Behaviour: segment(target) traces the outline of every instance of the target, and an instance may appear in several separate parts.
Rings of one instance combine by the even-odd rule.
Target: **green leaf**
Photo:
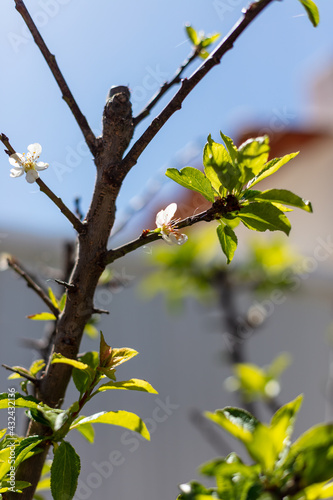
[[[116,381],[115,371],[116,371],[115,369],[111,369],[107,368],[98,367],[97,370],[107,377],[114,381]]]
[[[79,421],[75,421],[70,428],[71,430],[80,426],[87,423],[102,423],[112,425],[120,426],[136,432],[142,435],[145,439],[150,440],[150,436],[146,426],[142,419],[136,415],[130,412],[120,410],[118,411],[102,412],[86,417]]]
[[[201,40],[196,31],[191,25],[186,25],[185,28],[187,34],[191,42],[196,46],[200,44]]]
[[[51,313],[45,312],[44,313],[40,313],[32,315],[27,316],[28,319],[42,321],[56,320],[57,319],[55,315]]]
[[[84,424],[81,424],[83,425],[76,427],[76,430],[82,434],[88,442],[92,443],[94,442],[95,432],[92,424],[88,423]]]
[[[102,392],[106,390],[119,389],[126,390],[130,390],[141,391],[155,394],[159,394],[149,383],[144,380],[136,379],[131,379],[126,381],[112,382],[112,381],[102,385],[96,390],[96,393]]]
[[[208,136],[208,141],[204,147],[203,156],[203,162],[206,176],[210,181],[214,189],[220,194],[224,194],[222,191],[221,186],[231,192],[238,183],[241,173],[237,166],[233,164],[230,156],[225,147],[221,144],[217,143],[211,139],[211,136]]]
[[[64,308],[66,303],[66,300],[67,296],[65,292],[60,299],[59,304],[59,309],[61,312]]]
[[[263,232],[267,230],[274,231],[279,230],[288,235],[290,231],[291,226],[289,221],[282,211],[269,202],[254,202],[246,206],[242,206],[240,211],[237,216],[242,221],[244,225],[250,229]]]
[[[198,192],[204,196],[209,202],[214,202],[215,195],[210,182],[208,178],[199,170],[195,168],[191,167],[185,167],[179,171],[174,168],[169,168],[166,172],[166,176],[170,178],[179,184],[188,189]]]
[[[310,20],[314,27],[315,27],[319,24],[320,18],[319,11],[315,3],[311,0],[299,0],[305,9]]]
[[[290,437],[293,431],[295,421],[303,400],[303,396],[300,395],[292,401],[279,408],[273,416],[270,424],[270,428],[272,429],[276,446],[278,453],[280,453]]]
[[[41,370],[45,367],[45,361],[42,359],[38,360],[37,360],[32,363],[29,369],[30,374],[34,376]]]
[[[235,437],[244,443],[248,443],[252,439],[252,435],[259,423],[259,421],[248,412],[239,408],[227,407],[221,410],[216,410],[215,413],[205,412],[206,417],[219,425]]]
[[[203,49],[201,49],[199,53],[199,57],[203,59],[207,59],[209,56],[209,52]]]
[[[32,396],[26,396],[19,394],[21,393],[16,392],[14,397],[8,397],[8,393],[1,393],[0,396],[0,409],[3,408],[11,408],[13,407],[12,403],[14,399],[15,401],[15,407],[28,408],[37,408],[39,404],[38,400]]]
[[[72,359],[66,357],[58,353],[54,353],[52,359],[51,364],[58,363],[62,363],[70,365],[77,369],[82,370],[86,370],[88,367],[88,365],[79,361]]]
[[[209,46],[215,42],[219,37],[220,39],[221,34],[220,33],[216,33],[212,35],[211,35],[206,38],[205,38],[201,41],[201,45],[204,49],[205,48]]]
[[[288,154],[283,157],[279,158],[275,158],[268,162],[257,176],[255,177],[249,182],[247,188],[252,187],[261,181],[274,173],[278,170],[284,165],[299,154],[298,152]]]
[[[1,486],[0,493],[2,493],[8,491],[14,491],[18,493],[22,493],[22,490],[32,485],[31,484],[31,483],[24,481],[3,481],[1,482]]]
[[[327,481],[332,478],[333,462],[333,424],[320,424],[313,427],[300,436],[296,442],[291,446],[288,458],[288,463],[292,464],[293,469],[302,479],[302,483],[306,486],[316,483]]]
[[[111,356],[112,363],[107,367],[111,369],[113,369],[123,363],[129,360],[134,357],[139,353],[135,350],[131,348],[124,347],[122,348],[113,348],[112,351],[112,358]]]
[[[313,212],[311,202],[303,199],[295,194],[287,190],[283,189],[271,189],[262,192],[253,196],[251,199],[256,200],[261,200],[273,202],[282,203],[299,208],[311,213]]]
[[[220,224],[217,228],[217,233],[221,246],[223,252],[227,258],[227,265],[232,261],[235,251],[237,247],[237,241],[238,243],[237,237],[233,230],[228,225]]]
[[[321,499],[330,498],[333,496],[333,482],[328,483],[328,485],[326,481],[310,485],[300,492],[300,496],[295,497],[297,498],[301,498],[305,500],[317,500]]]
[[[74,496],[77,486],[78,477],[80,472],[80,459],[71,444],[65,441],[64,441],[54,450],[54,457],[51,469],[51,491],[54,500],[71,500]]]
[[[238,164],[239,168],[242,173],[241,180],[242,185],[245,184],[261,172],[265,163],[267,162],[270,149],[268,135],[254,139],[249,139],[240,146],[238,150]]]
[[[37,436],[29,436],[29,437],[22,439],[19,444],[15,451],[16,451],[15,458],[15,467],[18,467],[20,463],[34,455],[38,454],[43,450],[37,446],[47,439],[45,437]]]
[[[58,310],[59,308],[58,302],[51,288],[49,286],[48,289],[48,294],[51,301],[55,308],[56,307]]]
[[[94,325],[88,323],[87,325],[86,323],[84,330],[84,334],[88,335],[90,338],[94,339],[98,337],[99,331]]]

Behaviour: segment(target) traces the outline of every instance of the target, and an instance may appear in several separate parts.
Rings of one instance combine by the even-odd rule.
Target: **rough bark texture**
[[[70,280],[70,284],[75,286],[68,289],[66,305],[58,319],[53,351],[69,358],[76,358],[85,325],[94,310],[93,302],[94,294],[99,278],[105,267],[108,240],[115,218],[115,202],[121,186],[121,177],[119,173],[119,164],[133,134],[133,126],[131,106],[129,98],[129,90],[125,87],[116,87],[111,90],[104,109],[103,120],[103,135],[98,140],[98,149],[95,159],[97,174],[94,192],[91,205],[86,218],[83,222],[84,230],[78,236],[77,258]],[[71,376],[71,367],[64,364],[49,364],[45,374],[40,382],[36,397],[48,405],[54,407],[60,406],[64,398],[67,386]],[[47,444],[43,453],[36,455],[23,463],[17,474],[17,480],[25,480],[34,484],[23,491],[23,494],[8,494],[7,498],[11,499],[31,500],[38,482],[48,448]],[[28,435],[47,435],[50,430],[34,422],[30,425]]]

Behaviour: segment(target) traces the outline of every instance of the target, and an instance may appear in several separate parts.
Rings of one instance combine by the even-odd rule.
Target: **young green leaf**
[[[1,481],[0,493],[5,493],[3,492],[9,491],[13,492],[14,491],[18,493],[22,493],[22,490],[32,485],[31,484],[31,483],[24,481]]]
[[[270,149],[268,135],[254,139],[249,139],[240,146],[238,150],[238,165],[241,172],[241,184],[244,185],[261,172],[265,163],[267,162]]]
[[[188,189],[198,192],[204,196],[208,201],[213,202],[215,198],[215,194],[210,182],[208,178],[199,170],[195,168],[191,167],[185,167],[179,171],[174,168],[169,168],[166,172],[166,176],[170,178],[179,184]]]
[[[29,369],[30,374],[34,376],[41,370],[45,367],[45,361],[41,359],[34,361],[31,365]]]
[[[48,289],[48,294],[51,301],[54,306],[58,309],[59,309],[59,305],[57,300],[54,294],[52,289],[49,286]]]
[[[45,321],[55,320],[57,319],[55,315],[51,313],[45,312],[41,313],[40,313],[32,315],[28,315],[27,318],[32,320]]]
[[[244,443],[248,443],[252,439],[252,435],[259,422],[256,418],[246,411],[238,408],[227,407],[221,410],[216,410],[215,413],[205,412],[206,417],[219,425],[235,437]]]
[[[134,357],[139,353],[135,350],[130,348],[124,347],[122,348],[113,348],[112,351],[112,362],[109,367],[113,369],[123,363],[129,360]]]
[[[133,413],[119,410],[120,411],[100,412],[95,414],[88,417],[85,417],[81,420],[73,423],[70,428],[71,430],[77,428],[82,425],[88,423],[102,423],[112,425],[120,426],[136,432],[142,435],[145,439],[150,440],[150,436],[147,428],[145,424],[142,419]]]
[[[3,408],[13,407],[12,404],[14,400],[15,402],[15,407],[28,408],[37,408],[39,404],[38,400],[32,396],[26,396],[19,394],[21,393],[16,392],[14,397],[8,397],[8,393],[1,393],[0,396],[0,409]]]
[[[220,33],[216,33],[212,35],[211,35],[206,38],[205,38],[201,41],[201,45],[204,49],[205,48],[209,46],[215,42],[221,35]]]
[[[102,385],[96,390],[96,393],[102,392],[106,390],[119,389],[126,390],[130,390],[141,391],[155,394],[159,394],[149,383],[144,380],[136,379],[131,379],[126,381],[112,382],[112,381]]]
[[[305,210],[306,211],[311,213],[313,212],[311,202],[303,199],[295,194],[287,190],[283,189],[270,189],[256,194],[250,199],[256,200],[260,200],[281,203]]]
[[[54,500],[71,500],[74,496],[77,486],[78,477],[80,472],[80,459],[71,444],[65,441],[63,441],[56,449],[54,453],[54,459],[51,468],[51,491]]]
[[[199,45],[201,40],[196,31],[191,25],[186,25],[185,28],[187,34],[190,40],[195,46]]]
[[[311,0],[299,0],[305,9],[310,20],[314,27],[318,25],[320,20],[319,11],[315,3]]]
[[[289,221],[282,211],[269,202],[254,202],[246,206],[243,206],[237,216],[242,221],[244,225],[250,229],[262,232],[267,230],[274,231],[280,230],[281,231],[288,235],[290,231],[291,226]]]
[[[84,424],[81,424],[83,425],[76,427],[76,430],[82,434],[89,443],[93,443],[94,442],[95,432],[92,424],[88,423]]]
[[[295,152],[286,155],[280,158],[275,158],[269,161],[264,167],[259,174],[252,179],[248,184],[248,188],[252,187],[269,176],[273,174],[277,171],[284,165],[299,154],[299,152]]]
[[[220,224],[217,228],[217,233],[221,246],[223,252],[227,258],[227,265],[232,261],[235,251],[237,247],[237,242],[238,242],[236,234],[234,232],[228,225]]]
[[[81,362],[73,359],[68,358],[58,353],[54,353],[53,356],[51,363],[53,364],[56,363],[62,363],[70,365],[77,369],[81,370],[85,370],[90,367],[86,364]]]
[[[214,189],[220,194],[224,194],[221,188],[221,186],[229,191],[232,191],[239,181],[241,173],[237,166],[233,164],[230,155],[224,146],[212,140],[211,136],[208,136],[208,141],[205,146],[203,153],[203,162],[206,176],[210,181]]]
[[[29,436],[29,437],[22,439],[17,447],[15,451],[15,467],[18,467],[20,463],[34,455],[38,454],[38,453],[42,452],[42,448],[38,448],[38,445],[45,441],[46,437],[36,436]]]
[[[234,166],[237,164],[238,158],[238,150],[236,146],[234,144],[232,140],[232,139],[225,135],[220,131],[220,134],[222,139],[225,144],[227,150],[230,156],[232,162]]]

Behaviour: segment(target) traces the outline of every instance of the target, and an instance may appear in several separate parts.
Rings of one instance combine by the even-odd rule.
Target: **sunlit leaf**
[[[264,167],[259,174],[255,177],[249,182],[247,188],[252,187],[269,176],[273,174],[277,171],[283,166],[299,154],[298,152],[288,154],[283,157],[279,158],[275,158],[269,161]]]
[[[208,178],[199,170],[195,168],[191,167],[185,167],[179,171],[174,168],[169,168],[166,172],[166,176],[170,178],[179,184],[188,189],[198,192],[204,196],[208,201],[213,202],[215,198],[215,194],[213,190],[210,182]]]
[[[70,428],[71,430],[80,426],[87,423],[102,423],[112,425],[120,426],[136,432],[142,435],[145,439],[150,440],[150,436],[146,426],[142,419],[133,413],[128,412],[119,410],[121,411],[117,411],[103,412],[97,413],[88,417],[85,417],[81,420],[72,424]]]
[[[55,308],[59,309],[59,305],[57,300],[52,289],[49,286],[48,289],[48,294],[51,301]]]
[[[42,321],[46,321],[55,320],[57,319],[55,315],[51,313],[45,312],[41,313],[27,316],[28,319]]]
[[[315,27],[319,24],[320,18],[319,11],[315,3],[311,0],[299,0],[305,9],[310,20],[314,27]]]
[[[66,357],[58,353],[54,353],[52,359],[51,363],[53,364],[57,363],[61,363],[70,365],[80,370],[86,370],[88,367],[88,365],[79,361],[72,359]]]
[[[141,391],[155,394],[159,394],[147,381],[138,379],[132,379],[125,381],[113,382],[109,382],[100,386],[95,392],[102,392],[106,390],[118,389],[125,390],[130,390]]]

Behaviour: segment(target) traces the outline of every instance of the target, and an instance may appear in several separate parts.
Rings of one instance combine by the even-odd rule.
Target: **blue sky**
[[[196,140],[203,143],[209,132],[216,140],[220,131],[232,135],[249,123],[263,123],[278,115],[289,116],[291,125],[302,122],[306,108],[310,82],[314,75],[333,60],[333,40],[332,33],[333,1],[317,0],[321,15],[321,24],[314,30],[298,0],[285,0],[272,3],[244,33],[218,67],[214,68],[189,96],[180,111],[175,114],[145,151],[125,182],[118,203],[119,215],[131,198],[140,193],[148,181],[190,141]],[[150,0],[97,1],[79,0],[27,0],[26,4],[37,24],[51,52],[55,54],[59,65],[78,103],[94,131],[100,133],[102,112],[108,90],[113,85],[123,84],[131,87],[134,114],[140,110],[164,80],[169,78],[190,52],[184,29],[186,21],[208,33],[219,32],[225,35],[240,16],[242,8],[249,3],[242,0],[172,0],[165,2]],[[82,136],[47,66],[14,7],[14,0],[0,3],[0,33],[2,77],[0,83],[1,131],[8,135],[13,146],[19,152],[24,152],[30,143],[39,142],[43,147],[41,160],[50,163],[50,168],[42,173],[43,180],[73,210],[73,198],[81,196],[83,210],[88,208],[94,184],[95,168]],[[0,151],[0,190],[1,208],[0,231],[26,231],[32,234],[71,235],[71,226],[34,183],[30,185],[23,178],[13,179],[9,177],[9,164],[6,155]],[[150,116],[136,130],[136,138],[173,94],[172,89]],[[195,62],[187,74],[196,68]]]

